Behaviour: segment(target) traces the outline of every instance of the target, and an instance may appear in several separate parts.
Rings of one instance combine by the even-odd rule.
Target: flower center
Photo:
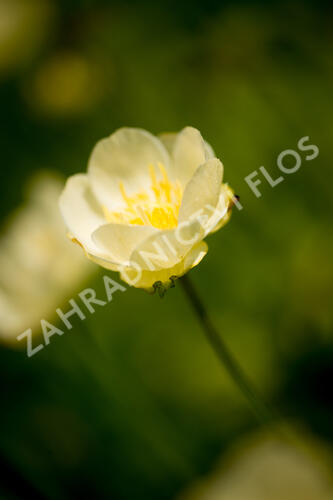
[[[121,212],[113,212],[103,205],[104,214],[108,222],[117,223],[124,223],[138,225],[150,225],[159,229],[170,229],[176,227],[178,222],[178,215],[183,192],[181,184],[177,181],[173,183],[169,180],[165,167],[159,163],[158,165],[162,178],[158,180],[155,169],[153,165],[149,166],[151,185],[148,191],[141,191],[131,196],[128,196],[122,182],[119,186],[122,197],[126,205]]]

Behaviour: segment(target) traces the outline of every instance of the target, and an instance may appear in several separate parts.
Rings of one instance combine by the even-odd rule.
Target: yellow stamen
[[[127,194],[123,183],[118,184],[125,206],[120,212],[113,212],[104,206],[103,209],[104,215],[107,221],[115,223],[127,223],[135,225],[149,225],[161,229],[169,229],[177,226],[179,210],[183,192],[181,184],[177,181],[173,183],[169,180],[167,172],[163,164],[158,163],[158,167],[161,173],[162,179],[158,180],[155,169],[153,165],[149,165],[149,172],[151,180],[150,190],[142,191],[130,196]]]

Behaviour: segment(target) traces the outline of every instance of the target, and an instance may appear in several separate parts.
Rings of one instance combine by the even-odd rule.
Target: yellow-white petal
[[[159,270],[171,267],[182,261],[190,249],[203,239],[204,235],[204,230],[201,224],[196,220],[185,221],[174,229],[159,231],[142,241],[135,249],[131,255],[130,262],[144,270]]]
[[[167,133],[163,133],[158,136],[160,140],[161,140],[168,152],[170,156],[171,157],[172,157],[176,139],[179,133],[175,132],[165,132]],[[203,139],[204,142],[205,154],[207,160],[216,157],[215,153],[212,147],[208,142]]]
[[[233,204],[232,200],[234,195],[234,193],[228,184],[222,184],[218,203],[215,212],[214,217],[211,218],[206,229],[206,232],[213,233],[215,232],[225,225],[229,220],[231,216],[232,211],[231,209]]]
[[[165,147],[171,158],[173,154],[173,152],[174,145],[178,134],[177,132],[168,132],[164,133],[158,135],[159,138]]]
[[[109,137],[98,142],[93,151],[90,158],[88,168],[88,174],[92,184],[93,191],[103,205],[110,209],[114,209],[124,205],[124,200],[119,187],[122,182],[129,196],[143,190],[149,189],[151,182],[149,166],[153,165],[156,169],[160,163],[168,170],[169,168],[169,155],[161,141],[145,130],[133,128],[121,128]]]
[[[205,152],[207,161],[209,159],[215,158],[216,156],[216,155],[212,147],[208,142],[204,140]]]
[[[179,223],[194,217],[206,217],[210,218],[213,214],[219,200],[223,171],[222,163],[218,159],[214,158],[199,166],[191,179],[188,183],[185,189],[179,213]]]
[[[98,247],[106,254],[111,256],[112,260],[121,264],[126,264],[135,248],[143,241],[153,234],[157,234],[158,230],[151,226],[128,225],[120,224],[114,224],[110,223],[100,227],[93,233],[92,238]]]
[[[170,282],[170,278],[175,276],[180,277],[192,268],[199,264],[203,257],[207,254],[208,248],[207,244],[203,241],[201,241],[192,248],[189,251],[180,262],[173,266],[155,271],[144,270],[137,268],[127,268],[122,270],[121,275],[121,279],[131,285],[137,288],[143,288],[152,291],[154,283],[159,281],[163,284]]]
[[[87,253],[87,257],[93,262],[98,265],[108,270],[119,272],[122,268],[122,264],[120,264],[109,259],[112,259],[108,256],[97,256],[97,254]]]
[[[92,233],[100,226],[105,223],[105,219],[101,210],[91,190],[87,174],[78,174],[69,178],[66,183],[65,187],[60,197],[59,203],[60,209],[66,225],[71,235],[85,248],[87,252],[96,253],[101,253],[96,246],[91,237]]]
[[[169,151],[172,159],[171,166],[172,177],[179,180],[184,187],[191,178],[198,167],[210,159],[213,152],[211,147],[206,145],[199,131],[192,127],[186,127],[175,136],[172,134],[165,134],[161,136],[161,138]]]

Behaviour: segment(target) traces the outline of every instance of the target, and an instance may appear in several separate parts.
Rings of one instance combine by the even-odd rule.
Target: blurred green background
[[[332,228],[332,83],[332,5],[328,2],[220,2],[216,1],[168,2],[0,0],[1,216],[4,222],[23,200],[24,187],[34,173],[46,167],[67,176],[84,170],[94,143],[122,126],[142,127],[154,133],[177,131],[189,124],[199,129],[224,163],[226,180],[240,197],[244,210],[234,210],[230,224],[208,239],[209,255],[190,273],[224,339],[265,398],[284,417],[289,417],[331,446],[333,441]],[[206,474],[236,439],[259,426],[237,388],[219,366],[179,286],[169,291],[163,299],[132,288],[114,295],[114,300],[81,323],[77,318],[71,331],[51,339],[51,344],[31,359],[19,350],[3,344],[0,349],[1,395],[0,498],[99,498],[159,500],[174,498],[195,479]],[[276,165],[277,154],[286,149],[297,149],[297,141],[306,135],[321,150],[317,159],[307,162],[274,189],[262,180],[262,198],[256,198],[243,178],[263,165],[275,179],[280,173]],[[98,270],[87,282],[103,298],[103,270]],[[82,287],[63,300],[75,297]]]

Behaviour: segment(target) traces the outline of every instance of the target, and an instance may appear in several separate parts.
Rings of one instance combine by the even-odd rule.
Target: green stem
[[[184,275],[180,280],[186,295],[199,319],[204,331],[206,337],[222,364],[241,391],[248,402],[259,421],[265,424],[272,421],[273,417],[266,405],[257,392],[229,350],[225,343],[219,335],[208,314],[204,305],[199,296],[188,275]]]

